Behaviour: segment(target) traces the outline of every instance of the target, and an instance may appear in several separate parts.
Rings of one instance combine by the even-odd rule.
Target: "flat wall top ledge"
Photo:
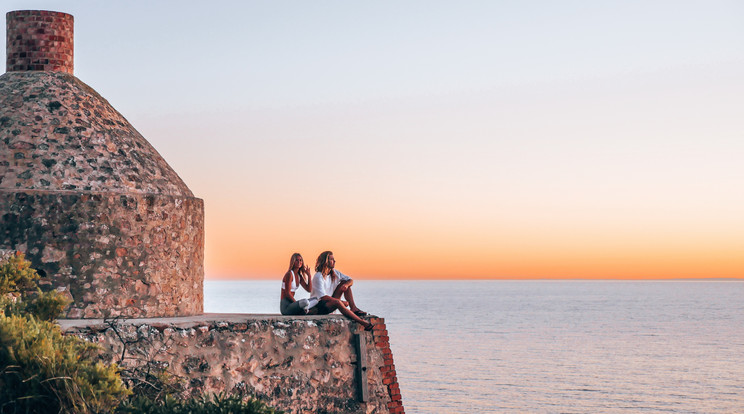
[[[349,323],[350,321],[342,315],[322,315],[288,316],[277,314],[252,314],[230,313],[205,313],[200,315],[176,317],[101,319],[58,319],[57,322],[64,331],[73,331],[86,328],[107,327],[110,321],[115,321],[120,324],[131,325],[165,325],[180,328],[189,328],[214,324],[226,323],[227,324],[261,322],[261,321],[290,323],[294,321],[314,322],[327,321]],[[374,319],[378,316],[369,315]]]

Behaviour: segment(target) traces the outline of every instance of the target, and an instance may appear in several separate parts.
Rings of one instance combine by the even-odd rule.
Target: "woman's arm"
[[[284,276],[282,280],[281,299],[288,298],[291,302],[295,301],[293,293],[291,290],[291,283],[292,273],[289,271],[287,271]]]
[[[300,271],[300,284],[307,292],[311,292],[311,276],[309,270],[309,268],[306,264]],[[304,275],[303,277],[303,272],[307,277],[307,280]]]

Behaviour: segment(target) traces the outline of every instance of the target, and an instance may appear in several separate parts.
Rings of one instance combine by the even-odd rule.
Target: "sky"
[[[5,0],[3,10],[40,9],[67,12],[75,16],[75,75],[100,93],[142,133],[206,205],[205,278],[281,278],[293,252],[300,252],[311,266],[321,251],[334,250],[338,269],[355,278],[380,279],[556,279],[744,277],[744,24],[744,1],[385,1],[363,2],[335,1],[28,1]]]

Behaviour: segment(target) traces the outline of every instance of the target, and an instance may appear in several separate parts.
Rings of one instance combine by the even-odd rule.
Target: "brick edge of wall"
[[[384,318],[373,317],[369,320],[374,326],[372,333],[375,346],[380,350],[383,356],[383,366],[379,367],[383,377],[383,384],[387,386],[390,402],[387,404],[390,414],[403,414],[405,413],[393,358],[392,352],[390,348],[388,332],[386,326]]]

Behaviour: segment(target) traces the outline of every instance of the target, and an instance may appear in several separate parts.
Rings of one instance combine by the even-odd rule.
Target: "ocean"
[[[406,413],[744,413],[744,281],[379,281],[357,280],[353,289],[358,307],[386,319]],[[273,281],[205,281],[205,312],[278,313],[279,280]]]

